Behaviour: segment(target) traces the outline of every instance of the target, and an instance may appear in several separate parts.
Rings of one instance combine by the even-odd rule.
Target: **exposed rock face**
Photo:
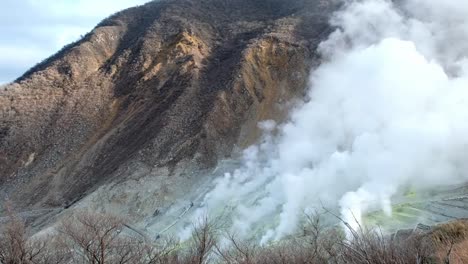
[[[138,177],[134,172],[139,165],[156,170],[163,168],[170,172],[185,167],[200,169],[213,167],[219,159],[230,155],[235,146],[244,147],[254,142],[259,135],[256,125],[260,120],[284,118],[285,103],[301,96],[306,86],[309,71],[318,61],[315,51],[319,42],[329,35],[328,15],[336,6],[327,0],[175,0],[171,1],[157,1],[121,12],[105,20],[80,41],[68,47],[31,70],[0,92],[0,183],[4,199],[7,195],[19,208],[67,207],[105,183],[122,181]]]

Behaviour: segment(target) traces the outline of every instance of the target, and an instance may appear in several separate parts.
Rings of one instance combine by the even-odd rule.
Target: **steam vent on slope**
[[[84,37],[32,68],[14,82],[0,88],[0,211],[4,217],[12,207],[35,232],[49,230],[59,220],[81,209],[124,216],[130,228],[153,238],[172,235],[184,240],[190,238],[194,222],[206,216],[222,221],[224,228],[246,239],[252,238],[263,244],[273,243],[300,232],[305,214],[327,210],[326,222],[330,227],[345,221],[353,231],[365,226],[378,226],[389,233],[421,224],[429,226],[468,216],[468,2],[456,0],[159,0],[119,12],[104,20]]]

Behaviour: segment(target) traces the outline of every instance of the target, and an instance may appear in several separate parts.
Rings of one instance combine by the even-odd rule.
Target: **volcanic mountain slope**
[[[172,178],[190,178],[184,171],[194,171],[213,168],[219,159],[229,156],[236,147],[242,148],[254,142],[259,136],[258,121],[269,119],[281,120],[290,101],[303,95],[310,70],[318,61],[316,46],[332,32],[328,22],[329,15],[337,6],[326,0],[167,0],[163,0],[122,11],[105,20],[81,40],[66,47],[58,53],[30,70],[0,92],[0,182],[2,199],[8,198],[16,207],[25,210],[37,208],[67,208],[105,184],[135,180],[149,175],[162,184]],[[124,205],[129,198],[122,196],[121,200]]]

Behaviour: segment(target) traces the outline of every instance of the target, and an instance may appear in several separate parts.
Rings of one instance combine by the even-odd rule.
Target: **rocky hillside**
[[[329,34],[328,16],[335,7],[330,0],[161,0],[120,12],[103,21],[81,40],[66,47],[60,52],[34,67],[0,92],[0,179],[1,199],[10,199],[17,208],[24,210],[39,208],[67,208],[103,185],[134,180],[150,175],[157,181],[163,182],[175,177],[189,177],[186,172],[213,168],[219,160],[232,154],[234,149],[246,147],[260,136],[256,125],[260,120],[272,119],[281,120],[288,105],[303,94],[310,69],[320,61],[315,51],[319,42]]]

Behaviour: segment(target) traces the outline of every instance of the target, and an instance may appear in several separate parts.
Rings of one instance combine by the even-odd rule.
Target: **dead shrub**
[[[28,236],[24,221],[19,217],[10,211],[9,210],[8,221],[1,226],[0,239],[0,263],[5,264],[43,264],[66,263],[69,255],[65,248],[53,238],[48,236],[40,239],[34,238]]]
[[[182,244],[174,239],[149,241],[148,236],[133,232],[123,219],[115,216],[85,211],[79,211],[61,221],[56,230],[58,232],[42,236],[28,237],[28,233],[23,221],[12,214],[8,222],[2,226],[0,234],[0,263],[5,264],[66,264],[79,263],[102,264],[126,263],[133,264],[161,264],[165,263],[184,264],[224,263],[231,264],[282,264],[287,263],[316,264],[321,263],[344,264],[391,264],[458,263],[463,263],[468,255],[463,247],[466,246],[466,223],[451,223],[434,228],[432,232],[416,233],[409,231],[403,235],[386,236],[378,229],[369,230],[361,228],[357,231],[349,230],[352,235],[350,239],[346,238],[341,228],[326,227],[322,223],[320,215],[308,216],[301,236],[293,236],[261,247],[256,241],[246,241],[233,234],[222,235],[220,224],[210,221],[206,217],[193,226],[193,235],[190,241]]]

